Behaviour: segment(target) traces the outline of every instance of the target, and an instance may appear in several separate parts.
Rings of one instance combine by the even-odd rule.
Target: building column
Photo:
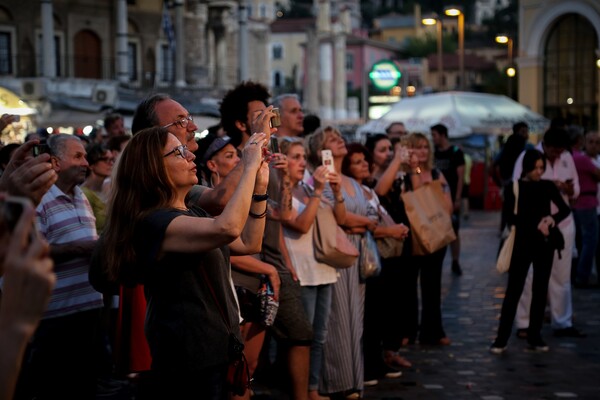
[[[247,4],[247,0],[240,0],[239,9],[239,35],[238,54],[239,74],[238,78],[240,82],[248,80],[249,75],[248,66],[249,61],[248,54],[248,47],[249,43],[248,38],[248,27]]]
[[[335,61],[335,75],[334,98],[334,116],[336,120],[342,120],[347,118],[346,100],[347,98],[346,67],[346,35],[342,32],[340,32],[335,35],[334,43]]]
[[[318,36],[314,28],[312,27],[307,30],[307,42],[305,48],[307,55],[306,69],[302,78],[302,82],[305,88],[306,88],[304,96],[305,103],[304,105],[307,110],[312,113],[316,113],[320,110],[319,103],[319,80],[315,78],[319,75],[319,53]]]
[[[183,11],[184,5],[183,0],[175,0],[175,27],[174,25],[176,42],[175,61],[175,83],[176,87],[186,87],[185,70],[185,59],[186,49],[184,37],[184,32],[185,28],[183,15],[184,9]]]
[[[346,6],[340,11],[340,21],[334,25],[334,31],[335,73],[334,98],[334,116],[336,120],[342,120],[346,119],[348,115],[347,108],[347,84],[346,61],[346,35],[351,32],[351,27],[350,8]]]
[[[53,7],[52,0],[40,0],[41,6],[42,41],[42,61],[43,69],[42,73],[44,77],[51,78],[55,78],[57,73],[56,68],[56,54],[54,37],[53,14]]]
[[[319,58],[320,69],[319,78],[321,118],[325,120],[333,120],[332,97],[333,63],[333,52],[331,40],[331,17],[330,4],[328,0],[321,0],[319,4],[317,23],[317,30],[319,41]]]
[[[223,88],[227,87],[227,70],[228,66],[227,47],[227,42],[225,36],[225,30],[223,29],[219,31],[215,31],[216,45],[216,87],[219,88]]]
[[[543,115],[544,114],[543,93],[543,61],[537,57],[520,57],[515,60],[518,66],[519,81],[519,86],[518,101],[529,108],[533,111]]]
[[[116,64],[117,78],[120,83],[127,83],[129,79],[128,68],[128,45],[127,40],[128,36],[127,19],[127,0],[117,0],[116,15],[116,23],[117,27],[116,40],[116,48],[117,52],[116,57]]]

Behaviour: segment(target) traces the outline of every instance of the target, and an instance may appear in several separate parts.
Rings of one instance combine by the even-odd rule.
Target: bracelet
[[[249,212],[249,216],[256,219],[261,219],[266,217],[267,213],[267,207],[264,212],[261,214],[256,214],[250,211]]]
[[[310,194],[311,199],[312,198],[316,198],[321,199],[322,194],[317,194],[314,192]]]
[[[256,202],[260,202],[268,200],[269,196],[268,193],[266,193],[261,195],[259,194],[253,194],[252,196],[252,200]]]
[[[341,198],[337,198],[336,196],[335,201],[337,203],[341,203],[345,202],[345,198],[342,196]]]

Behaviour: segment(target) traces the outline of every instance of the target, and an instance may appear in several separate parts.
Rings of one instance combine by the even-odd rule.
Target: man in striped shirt
[[[39,230],[49,243],[51,256],[54,260],[57,280],[48,308],[30,346],[26,364],[21,377],[21,386],[26,397],[91,399],[95,396],[98,356],[101,352],[96,330],[103,296],[92,288],[88,281],[88,274],[90,258],[97,239],[95,220],[89,202],[78,186],[84,181],[88,167],[84,145],[76,136],[60,134],[51,137],[48,141],[52,156],[51,163],[58,176],[58,180],[44,196],[36,211]]]

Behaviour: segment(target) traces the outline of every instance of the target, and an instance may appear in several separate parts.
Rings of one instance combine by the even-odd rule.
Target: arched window
[[[572,13],[564,16],[556,21],[549,34],[545,49],[544,60],[544,114],[550,118],[560,116],[567,119],[568,123],[580,125],[587,128],[597,126],[597,105],[595,96],[598,87],[597,76],[596,56],[595,51],[598,47],[598,38],[592,25],[584,16]]]

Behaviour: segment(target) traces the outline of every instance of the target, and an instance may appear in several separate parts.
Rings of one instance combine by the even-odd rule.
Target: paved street
[[[463,248],[461,262],[464,272],[462,277],[453,277],[450,271],[450,256],[446,257],[443,278],[443,314],[445,330],[453,343],[448,347],[437,347],[413,345],[403,349],[403,354],[414,364],[399,379],[382,379],[378,386],[366,389],[364,397],[371,400],[454,399],[510,400],[515,399],[558,399],[563,398],[600,399],[600,289],[574,289],[575,325],[589,335],[584,339],[554,338],[549,324],[544,325],[543,336],[550,347],[549,353],[534,353],[526,350],[526,341],[512,336],[507,350],[503,356],[492,355],[488,350],[496,332],[499,314],[507,279],[495,271],[495,262],[498,240],[499,213],[477,211],[472,213],[469,221],[463,223],[461,234]],[[286,399],[279,391],[258,386],[256,400]]]
[[[414,345],[404,349],[404,355],[413,362],[413,369],[405,370],[402,378],[382,380],[378,386],[366,390],[365,399],[477,399],[490,400],[513,399],[550,399],[561,398],[600,399],[600,289],[574,289],[575,325],[589,335],[586,339],[554,338],[548,323],[544,326],[543,335],[550,347],[550,353],[533,353],[527,350],[525,341],[512,336],[507,350],[503,356],[494,356],[487,351],[494,337],[507,278],[497,273],[494,265],[498,242],[499,213],[490,212],[473,212],[469,221],[463,224],[461,235],[463,247],[461,261],[464,273],[460,278],[453,277],[450,271],[450,260],[447,254],[443,278],[443,315],[445,329],[453,344],[447,347],[429,347]]]

